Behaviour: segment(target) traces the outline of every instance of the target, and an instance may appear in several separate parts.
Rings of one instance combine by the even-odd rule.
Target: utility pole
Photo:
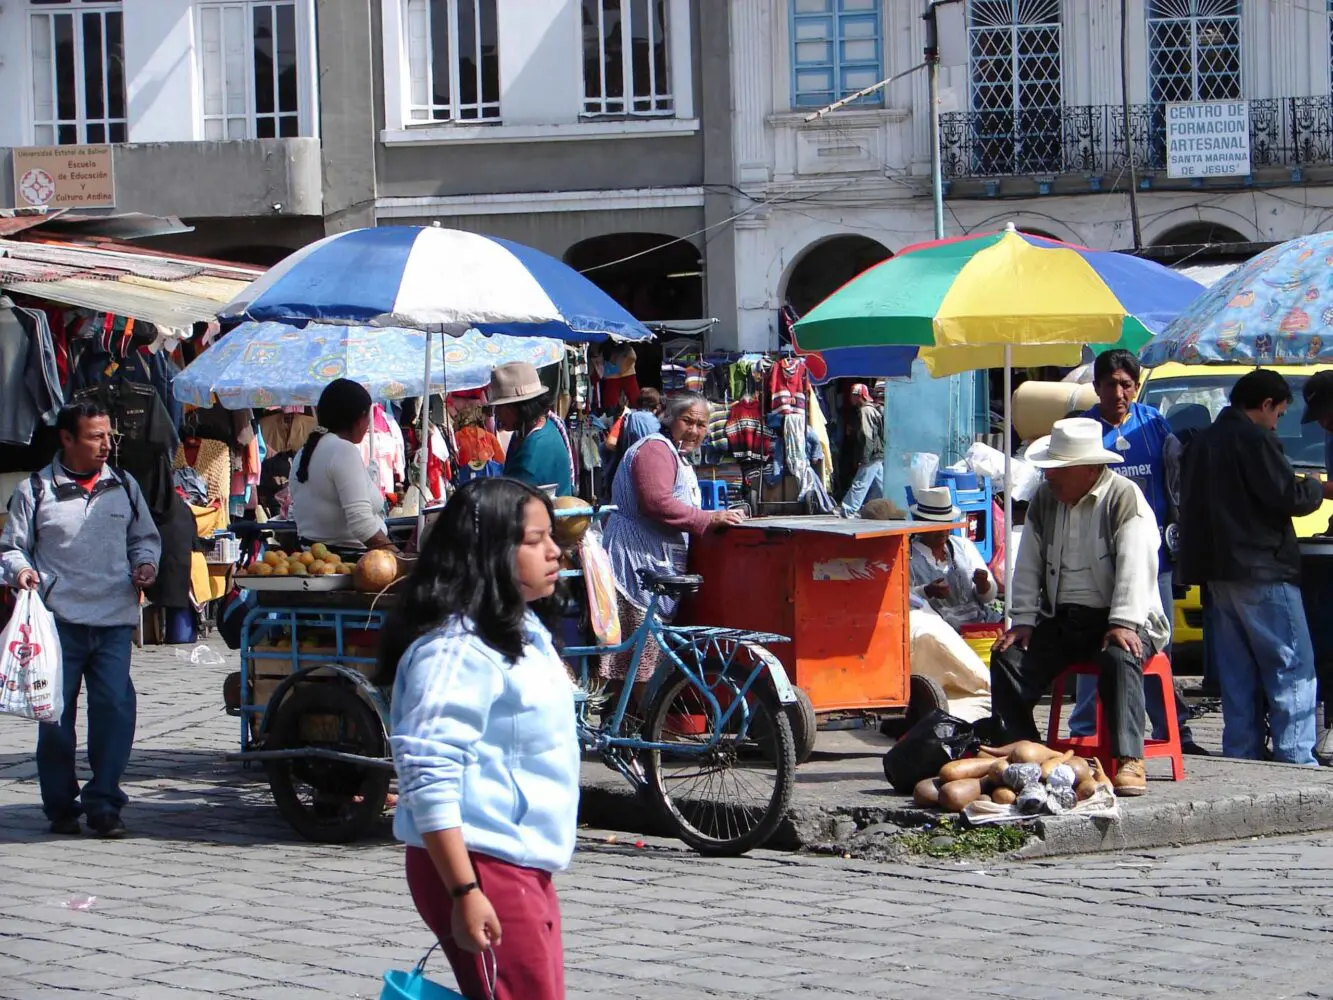
[[[924,54],[928,75],[930,155],[934,222],[934,235],[937,240],[945,238],[939,98],[939,42],[936,3],[932,0],[928,3],[924,18],[926,25],[926,36]]]
[[[1124,134],[1124,149],[1129,173],[1129,200],[1134,251],[1138,254],[1143,248],[1141,227],[1137,199],[1137,178],[1131,129],[1131,110],[1129,92],[1129,38],[1128,23],[1129,17],[1128,0],[1120,0],[1120,69],[1122,92],[1122,119]]]

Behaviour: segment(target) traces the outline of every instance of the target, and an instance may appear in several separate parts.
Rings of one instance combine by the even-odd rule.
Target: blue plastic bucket
[[[384,974],[384,985],[379,1000],[467,1000],[462,995],[425,977],[423,971],[419,968],[409,972],[396,970]]]

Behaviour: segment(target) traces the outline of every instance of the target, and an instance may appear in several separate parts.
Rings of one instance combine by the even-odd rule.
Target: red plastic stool
[[[1061,751],[1074,750],[1081,755],[1097,757],[1108,775],[1114,777],[1116,768],[1101,698],[1097,697],[1095,730],[1092,736],[1059,737],[1060,713],[1064,698],[1064,684],[1067,677],[1083,675],[1098,677],[1099,671],[1095,664],[1073,664],[1056,677],[1052,686],[1052,698],[1046,743],[1052,749]],[[1175,700],[1174,684],[1169,659],[1162,653],[1153,656],[1144,667],[1144,678],[1155,678],[1160,684],[1166,709],[1167,739],[1145,739],[1144,759],[1167,757],[1171,760],[1172,780],[1179,781],[1185,777],[1177,717],[1174,710]]]

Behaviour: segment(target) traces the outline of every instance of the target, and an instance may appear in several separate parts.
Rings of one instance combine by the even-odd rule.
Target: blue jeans
[[[86,626],[57,621],[62,653],[64,710],[60,722],[39,725],[37,756],[38,774],[44,812],[50,821],[75,818],[82,812],[93,818],[118,814],[128,800],[119,785],[130,758],[136,723],[136,694],[129,674],[133,626]],[[88,716],[88,761],[93,778],[80,790],[76,775],[76,734],[77,702],[81,684],[86,684]]]
[[[1069,718],[1070,733],[1074,736],[1090,736],[1094,734],[1097,687],[1097,677],[1082,675],[1076,678],[1076,706]],[[1155,678],[1145,678],[1145,698],[1147,714],[1152,726],[1152,739],[1165,739],[1167,735],[1166,717],[1160,682]],[[1158,575],[1159,592],[1168,621],[1173,620],[1173,571],[1169,568]],[[1193,743],[1192,733],[1188,723],[1190,710],[1183,700],[1175,696],[1173,708],[1176,713],[1181,743]],[[1169,657],[1172,648],[1169,641],[1163,651]]]
[[[1264,743],[1263,703],[1265,696],[1275,761],[1314,765],[1316,679],[1312,646],[1300,591],[1295,585],[1272,583],[1210,582],[1205,627],[1211,637],[1223,706],[1223,754],[1228,757],[1257,760],[1262,758]]]
[[[864,464],[859,467],[852,483],[845,495],[842,505],[844,514],[849,517],[856,515],[865,502],[883,496],[883,465],[882,460],[868,464]]]

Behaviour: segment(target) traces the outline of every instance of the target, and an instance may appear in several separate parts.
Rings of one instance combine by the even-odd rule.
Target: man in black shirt
[[[1179,567],[1184,583],[1207,586],[1205,628],[1222,694],[1225,756],[1259,760],[1264,744],[1262,705],[1266,696],[1274,759],[1288,763],[1315,764],[1315,674],[1311,642],[1299,587],[1300,553],[1291,518],[1316,512],[1325,497],[1333,497],[1333,485],[1295,474],[1274,431],[1293,398],[1286,380],[1273,370],[1257,369],[1238,380],[1230,395],[1231,405],[1222,411],[1212,426],[1198,433],[1186,448],[1182,481]]]

